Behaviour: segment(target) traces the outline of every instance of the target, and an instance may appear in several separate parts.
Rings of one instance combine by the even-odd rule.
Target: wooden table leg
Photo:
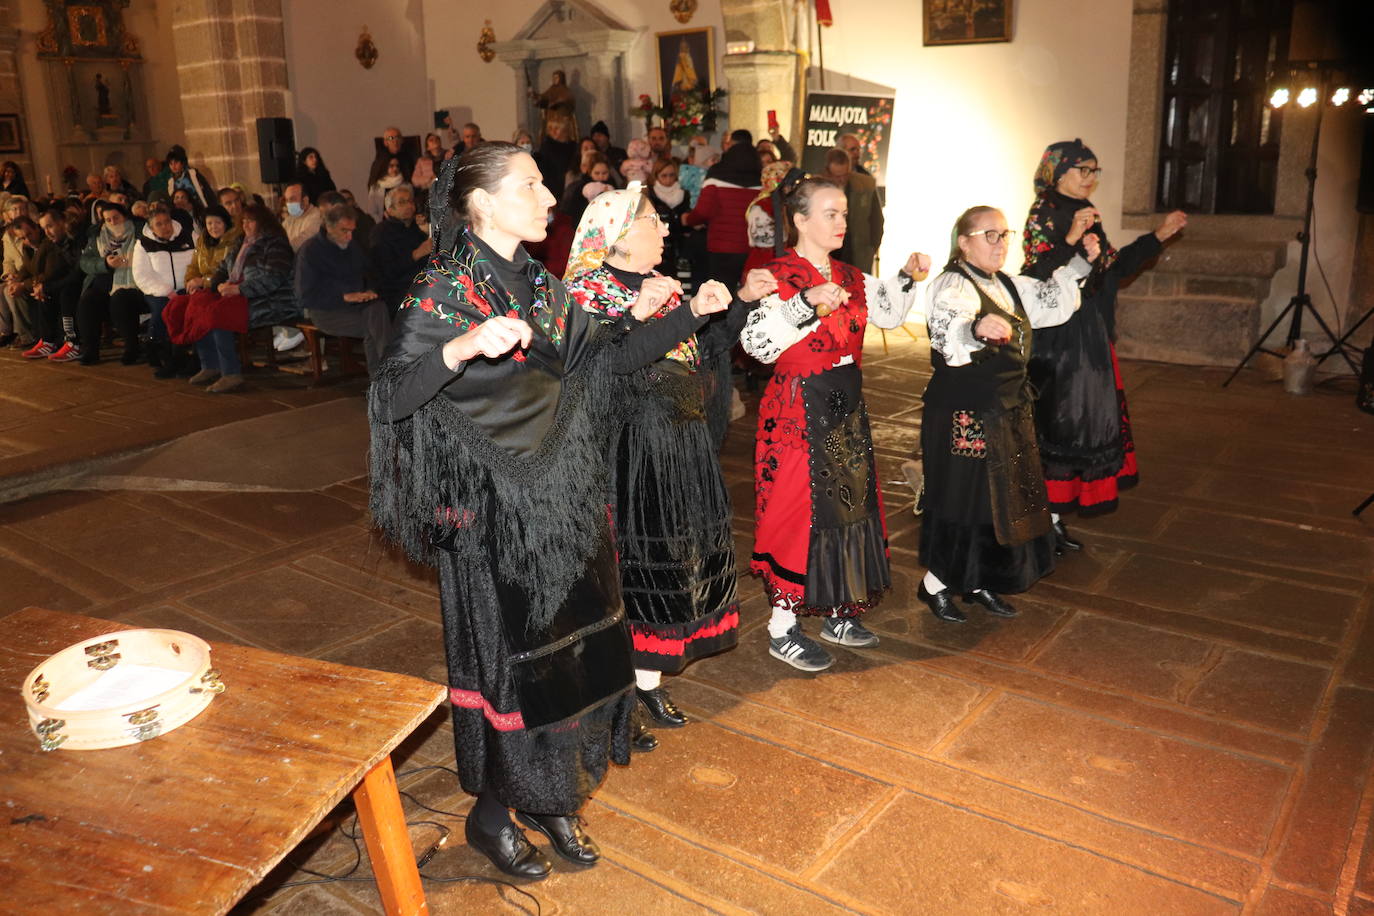
[[[380,896],[387,916],[420,916],[429,912],[413,852],[389,755],[370,771],[353,793],[355,803]]]

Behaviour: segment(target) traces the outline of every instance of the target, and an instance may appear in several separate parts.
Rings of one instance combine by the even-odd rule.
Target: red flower
[[[432,298],[426,298],[418,302],[422,310],[428,312],[433,312],[436,307]]]

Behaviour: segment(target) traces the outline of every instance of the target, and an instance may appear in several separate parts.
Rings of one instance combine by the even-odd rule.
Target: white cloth
[[[776,294],[765,297],[760,306],[749,315],[741,336],[741,344],[746,353],[765,364],[772,364],[788,349],[802,341],[819,327],[813,308],[805,300],[803,294],[799,293],[785,302]],[[905,288],[909,280],[898,275],[883,280],[864,273],[865,297],[869,321],[878,327],[888,329],[899,327],[922,300],[920,283],[913,284],[909,290]]]
[[[773,607],[767,628],[770,638],[784,638],[788,632],[797,622],[797,614],[785,608]]]
[[[959,271],[945,271],[930,284],[927,309],[927,322],[932,350],[940,353],[950,367],[970,365],[972,354],[984,348],[984,344],[974,338],[973,329],[981,309],[981,300],[971,281]],[[1010,276],[1032,328],[1059,326],[1069,320],[1081,304],[1079,281],[1088,275],[1091,266],[1082,256],[1075,256],[1068,264],[1059,268],[1045,281],[1022,275]],[[979,278],[978,285],[1007,311],[1014,314],[1014,309],[1005,288],[994,278],[985,281]]]
[[[639,669],[635,669],[636,683],[637,688],[644,691],[650,691],[655,689],[660,686],[662,677],[662,672],[654,670]]]
[[[652,189],[655,196],[659,200],[671,208],[675,208],[680,205],[686,196],[686,192],[680,183],[676,181],[670,185],[665,186],[657,182],[653,184]]]
[[[186,270],[194,256],[194,248],[174,252],[164,251],[148,252],[142,244],[135,244],[133,248],[132,267],[132,278],[138,289],[147,296],[168,297],[183,285]],[[149,225],[145,225],[143,232],[144,237],[155,238]]]

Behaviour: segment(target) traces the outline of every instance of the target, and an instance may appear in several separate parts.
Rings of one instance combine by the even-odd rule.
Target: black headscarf
[[[1047,188],[1053,188],[1069,169],[1089,160],[1096,160],[1096,155],[1092,150],[1082,143],[1081,139],[1076,138],[1071,141],[1060,141],[1047,147],[1036,171],[1034,181],[1036,195],[1042,194]]]

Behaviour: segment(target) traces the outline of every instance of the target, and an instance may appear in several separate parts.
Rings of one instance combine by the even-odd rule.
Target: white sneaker
[[[274,329],[274,336],[273,347],[278,352],[284,352],[295,348],[305,341],[304,334],[297,329],[278,327]]]

